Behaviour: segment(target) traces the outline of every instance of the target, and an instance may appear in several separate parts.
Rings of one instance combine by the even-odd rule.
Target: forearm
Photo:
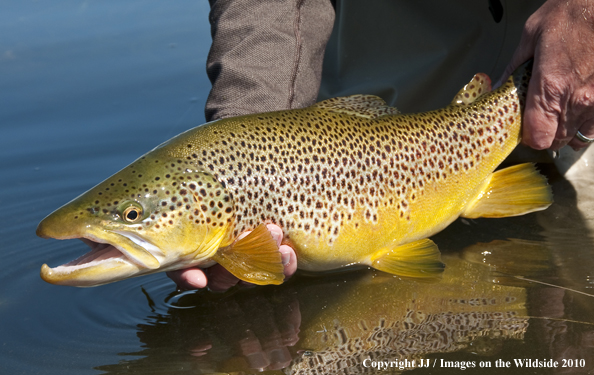
[[[210,22],[213,41],[207,63],[207,73],[213,85],[206,106],[207,121],[246,114],[303,107],[314,103],[319,89],[324,51],[334,23],[334,10],[330,1],[312,0],[265,1],[259,0],[211,0]]]

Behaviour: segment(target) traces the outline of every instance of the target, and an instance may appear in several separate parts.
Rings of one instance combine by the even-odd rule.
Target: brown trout
[[[424,277],[437,275],[443,269],[437,247],[428,237],[440,231],[457,218],[500,217],[519,215],[547,208],[552,200],[550,188],[532,164],[523,164],[493,172],[520,141],[522,112],[531,68],[527,64],[518,69],[499,89],[491,91],[489,77],[478,73],[444,109],[414,114],[400,114],[377,96],[359,95],[326,100],[306,108],[222,119],[191,129],[160,145],[119,172],[49,215],[38,225],[37,234],[45,238],[67,239],[80,238],[91,247],[91,252],[57,268],[42,266],[41,277],[49,283],[77,286],[93,286],[150,273],[218,263],[240,279],[257,284],[282,284],[283,268],[278,247],[263,224],[274,223],[283,229],[286,242],[296,250],[300,270],[325,271],[359,264],[401,276]],[[250,230],[251,234],[237,241],[240,233]]]

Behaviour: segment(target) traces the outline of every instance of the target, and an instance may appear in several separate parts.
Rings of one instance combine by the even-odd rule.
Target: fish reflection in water
[[[550,174],[557,200],[548,212],[496,221],[480,220],[467,223],[459,221],[435,239],[445,251],[443,259],[447,266],[441,279],[428,282],[398,278],[371,270],[340,274],[327,278],[295,277],[279,287],[229,291],[224,294],[213,294],[203,291],[169,298],[176,301],[165,313],[156,314],[146,323],[138,325],[138,336],[146,349],[124,355],[141,357],[97,368],[108,373],[181,373],[204,374],[226,372],[256,373],[262,371],[290,374],[356,374],[377,373],[376,369],[363,366],[364,359],[382,361],[433,359],[491,361],[519,358],[585,359],[588,368],[563,368],[564,373],[585,374],[594,360],[594,332],[591,313],[594,299],[576,292],[589,292],[583,277],[592,267],[591,251],[592,237],[588,234],[589,222],[575,212],[575,192],[567,182]],[[576,289],[571,291],[541,283]],[[472,373],[484,370],[476,368],[464,371]],[[396,369],[381,373],[399,373],[403,371]]]
[[[362,366],[366,358],[375,361],[414,360],[418,361],[430,354],[455,352],[462,350],[478,351],[482,354],[497,352],[500,345],[499,340],[523,338],[528,326],[525,307],[526,291],[522,288],[491,284],[489,268],[462,261],[455,257],[445,257],[447,267],[442,280],[436,283],[421,283],[413,281],[389,279],[358,283],[352,286],[343,300],[332,309],[325,309],[309,318],[300,337],[300,346],[313,349],[309,355],[298,357],[292,364],[290,373],[336,373],[345,368],[352,368],[354,373],[373,373],[378,370]],[[323,331],[316,331],[315,327],[328,327]]]
[[[455,256],[445,256],[447,267],[441,279],[433,282],[400,279],[373,271],[367,271],[337,275],[329,279],[301,278],[299,283],[289,283],[280,287],[251,290],[215,296],[201,293],[184,296],[177,303],[196,305],[190,309],[169,309],[168,314],[156,316],[152,323],[139,326],[139,338],[149,348],[135,355],[146,356],[136,361],[127,362],[125,366],[154,367],[153,359],[162,365],[165,358],[170,370],[174,368],[192,369],[198,373],[281,369],[286,373],[331,373],[350,367],[353,373],[373,373],[361,363],[368,358],[376,360],[419,359],[435,353],[445,353],[467,350],[487,354],[499,351],[502,340],[523,338],[528,326],[525,307],[526,293],[525,288],[492,284],[489,268],[461,260]],[[118,366],[102,366],[100,370],[117,372]],[[157,357],[150,356],[160,351]]]

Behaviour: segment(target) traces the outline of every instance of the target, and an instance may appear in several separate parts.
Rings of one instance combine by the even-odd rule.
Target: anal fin
[[[395,247],[396,248],[383,249],[375,253],[371,259],[371,266],[381,271],[401,276],[419,278],[430,278],[438,276],[441,274],[445,266],[440,259],[440,253],[436,244],[428,238],[416,241]]]
[[[266,285],[271,284],[278,285],[283,283],[284,279],[283,266],[280,252],[276,242],[264,224],[261,224],[248,235],[229,246],[218,251],[213,258],[216,262],[220,264],[232,274],[241,280],[259,285]]]
[[[532,163],[524,163],[494,172],[487,186],[479,196],[469,204],[461,216],[467,218],[489,217],[491,218],[516,216],[546,209],[553,202],[551,189],[544,176],[540,174]]]

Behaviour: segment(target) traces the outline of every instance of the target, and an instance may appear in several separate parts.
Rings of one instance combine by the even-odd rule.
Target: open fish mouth
[[[91,250],[83,255],[69,262],[54,268],[50,268],[53,272],[68,273],[78,270],[95,266],[102,263],[113,262],[123,262],[130,263],[130,260],[119,250],[113,244],[96,242],[92,240],[84,238],[80,238],[80,240],[90,247]]]
[[[115,236],[124,240],[130,240],[124,244],[116,245],[98,238],[78,238],[92,250],[65,264],[51,268],[46,263],[42,266],[40,275],[44,281],[54,284],[84,287],[100,285],[151,272],[158,268],[164,257],[162,252],[158,248],[136,236],[125,233],[112,233],[110,236]]]

